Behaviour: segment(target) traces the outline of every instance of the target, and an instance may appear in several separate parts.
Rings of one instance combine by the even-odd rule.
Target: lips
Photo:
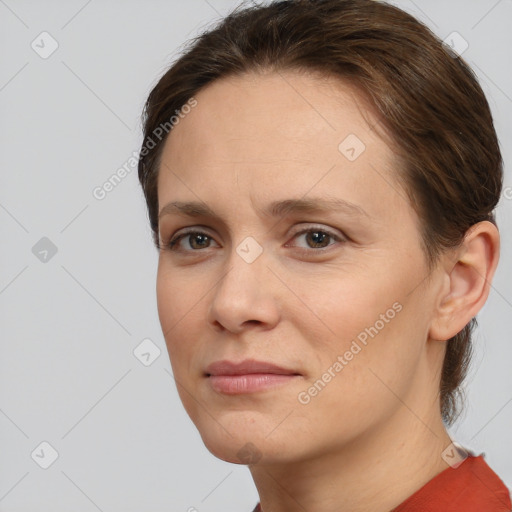
[[[264,374],[287,375],[300,375],[298,372],[278,366],[272,363],[254,360],[252,359],[248,359],[237,363],[226,360],[218,361],[211,364],[205,370],[207,376],[217,376],[221,375],[228,376],[232,376],[252,374]]]
[[[271,363],[249,359],[238,363],[226,360],[218,361],[209,365],[205,371],[205,375],[209,384],[212,388],[216,392],[228,395],[236,395],[253,393],[271,390],[293,381],[302,376],[294,370],[285,368]]]

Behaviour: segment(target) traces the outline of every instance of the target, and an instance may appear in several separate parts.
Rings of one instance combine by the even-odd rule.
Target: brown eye
[[[197,251],[203,249],[210,248],[212,240],[214,239],[205,233],[197,231],[190,231],[181,234],[173,238],[168,244],[168,249],[176,251]],[[184,247],[182,241],[189,242]]]
[[[325,247],[330,244],[327,243],[331,237],[331,235],[325,232],[314,230],[316,231],[309,231],[305,233],[306,237],[305,239],[309,246],[313,248]]]
[[[338,235],[324,229],[314,228],[308,228],[310,229],[305,229],[297,233],[293,236],[293,239],[302,240],[305,242],[303,243],[293,245],[300,249],[308,250],[313,249],[323,249],[338,242],[344,242],[345,240]]]

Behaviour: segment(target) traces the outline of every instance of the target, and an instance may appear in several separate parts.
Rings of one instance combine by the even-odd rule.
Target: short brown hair
[[[193,40],[151,91],[145,105],[143,117],[144,137],[138,167],[139,179],[144,192],[155,245],[159,248],[157,180],[164,137],[159,144],[149,144],[156,129],[164,124],[206,85],[220,78],[260,70],[296,70],[315,71],[350,82],[368,99],[390,139],[400,164],[397,172],[421,223],[422,241],[429,270],[433,269],[442,251],[461,245],[468,228],[484,219],[496,224],[493,211],[500,197],[503,178],[503,162],[488,103],[475,75],[463,59],[451,51],[427,27],[410,15],[392,5],[371,0],[285,0],[236,9],[215,26]],[[459,411],[460,385],[466,376],[471,352],[471,333],[476,324],[475,317],[458,334],[448,340],[440,384],[441,413],[445,423],[452,424]]]

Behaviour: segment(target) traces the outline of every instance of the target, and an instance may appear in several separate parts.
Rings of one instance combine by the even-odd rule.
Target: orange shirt
[[[509,491],[495,472],[491,469],[481,456],[469,456],[455,469],[450,467],[440,473],[391,512],[512,512],[512,507]]]
[[[512,512],[512,507],[509,491],[501,480],[487,464],[481,456],[469,456],[456,468],[447,468],[427,483],[391,512]],[[262,512],[259,503],[253,512]]]

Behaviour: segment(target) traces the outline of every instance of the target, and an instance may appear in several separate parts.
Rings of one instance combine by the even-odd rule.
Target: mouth
[[[296,379],[302,375],[294,370],[282,367],[269,362],[260,361],[249,359],[237,363],[226,360],[218,361],[209,365],[205,371],[205,376],[213,389],[217,392],[230,395],[252,393],[274,389],[292,381]]]

